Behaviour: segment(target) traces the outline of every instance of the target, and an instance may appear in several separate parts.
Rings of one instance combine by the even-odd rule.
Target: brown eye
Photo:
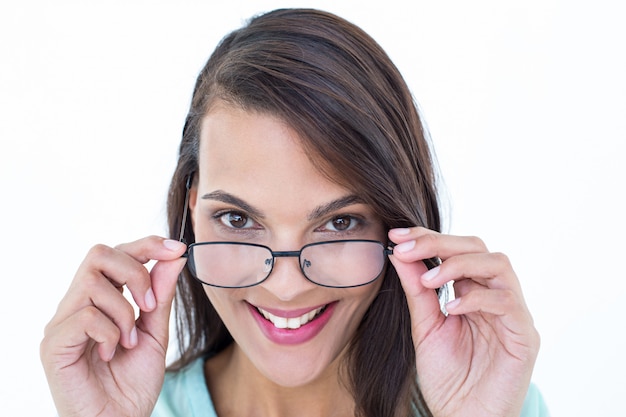
[[[352,217],[348,216],[340,216],[342,217],[337,217],[333,219],[329,222],[332,226],[332,230],[333,229],[337,231],[345,231],[351,229],[352,224],[354,219]]]
[[[253,226],[253,221],[244,214],[236,212],[229,212],[221,215],[220,219],[223,224],[228,227],[240,229],[245,228],[249,228]]]

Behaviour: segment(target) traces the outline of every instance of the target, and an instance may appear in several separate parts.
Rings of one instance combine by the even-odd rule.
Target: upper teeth
[[[292,318],[288,318],[276,316],[258,307],[259,312],[268,320],[273,323],[276,328],[284,329],[285,328],[293,329],[297,329],[306,324],[310,321],[322,311],[323,307],[319,308],[311,311],[302,315],[303,316]]]

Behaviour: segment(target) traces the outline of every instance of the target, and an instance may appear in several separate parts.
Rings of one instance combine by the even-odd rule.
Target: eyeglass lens
[[[366,284],[373,281],[382,273],[386,260],[385,247],[378,241],[353,240],[349,241],[336,241],[317,243],[303,247],[299,254],[300,269],[307,279],[319,285],[331,287],[352,287]],[[230,242],[210,242],[191,245],[189,249],[189,266],[193,275],[203,283],[219,287],[238,288],[255,285],[266,279],[272,271],[276,259],[269,248],[259,245]]]

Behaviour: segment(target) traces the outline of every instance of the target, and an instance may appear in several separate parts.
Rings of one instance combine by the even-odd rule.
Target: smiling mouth
[[[301,316],[292,318],[288,318],[276,316],[256,306],[257,311],[267,320],[271,322],[276,328],[283,329],[288,329],[295,330],[317,318],[326,308],[328,306],[323,306],[306,313]]]

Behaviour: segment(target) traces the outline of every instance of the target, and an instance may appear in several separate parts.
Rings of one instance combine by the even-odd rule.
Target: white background
[[[383,45],[405,76],[428,121],[441,167],[449,209],[448,232],[481,236],[491,249],[508,253],[519,276],[543,342],[534,377],[555,416],[624,416],[626,338],[622,300],[626,287],[625,260],[624,145],[626,129],[626,32],[621,1],[416,1],[363,2],[334,0],[303,3],[268,1],[182,1],[39,1],[4,2],[0,7],[0,176],[2,236],[0,416],[49,416],[55,413],[37,353],[45,324],[51,318],[85,252],[95,243],[115,244],[151,234],[163,234],[166,190],[175,162],[178,143],[195,77],[220,38],[253,14],[281,6],[312,6],[333,11],[361,26]]]

